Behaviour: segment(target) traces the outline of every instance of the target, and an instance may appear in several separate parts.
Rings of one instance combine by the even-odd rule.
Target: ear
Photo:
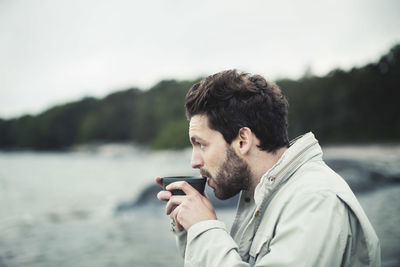
[[[250,128],[246,127],[244,127],[239,130],[238,135],[234,141],[235,145],[235,148],[243,155],[248,154],[253,145],[254,140],[254,136],[255,137]]]

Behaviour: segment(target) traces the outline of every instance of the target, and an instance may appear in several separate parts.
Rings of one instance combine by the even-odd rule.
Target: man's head
[[[192,87],[187,94],[185,104],[187,117],[190,119],[195,115],[206,115],[208,119],[209,127],[221,133],[227,143],[230,144],[237,136],[241,128],[248,126],[260,141],[259,148],[269,152],[274,152],[283,147],[288,146],[287,123],[287,110],[288,104],[279,87],[272,83],[268,82],[262,77],[258,75],[250,75],[246,73],[239,73],[235,70],[227,70],[207,77]]]
[[[215,196],[221,199],[228,199],[243,190],[250,189],[252,170],[243,155],[249,152],[254,143],[256,150],[274,153],[279,149],[288,145],[287,130],[287,103],[280,90],[276,85],[267,83],[261,76],[252,76],[238,73],[234,70],[229,70],[210,76],[192,87],[188,92],[185,104],[187,115],[190,120],[189,133],[193,147],[192,160],[192,167],[200,169],[201,174],[209,179],[209,185],[214,188]],[[240,144],[234,147],[233,143]]]

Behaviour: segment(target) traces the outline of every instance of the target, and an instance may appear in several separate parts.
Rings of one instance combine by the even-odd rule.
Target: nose
[[[192,151],[191,164],[192,168],[201,168],[203,165],[203,161],[202,157],[199,152],[194,149]]]

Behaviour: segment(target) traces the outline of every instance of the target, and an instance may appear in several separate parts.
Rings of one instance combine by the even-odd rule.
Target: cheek
[[[225,153],[220,151],[214,150],[216,151],[209,151],[209,152],[204,158],[205,162],[205,166],[211,173],[215,178],[215,176],[224,162],[225,160]]]

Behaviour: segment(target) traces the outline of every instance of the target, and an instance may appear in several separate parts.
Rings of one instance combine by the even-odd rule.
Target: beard
[[[243,159],[239,157],[236,153],[231,147],[227,145],[227,154],[226,159],[220,167],[215,177],[212,177],[208,171],[204,169],[200,169],[201,176],[202,175],[212,179],[216,185],[214,189],[214,193],[217,198],[223,200],[229,199],[237,194],[242,190],[245,190],[249,188],[251,173],[248,165]]]

